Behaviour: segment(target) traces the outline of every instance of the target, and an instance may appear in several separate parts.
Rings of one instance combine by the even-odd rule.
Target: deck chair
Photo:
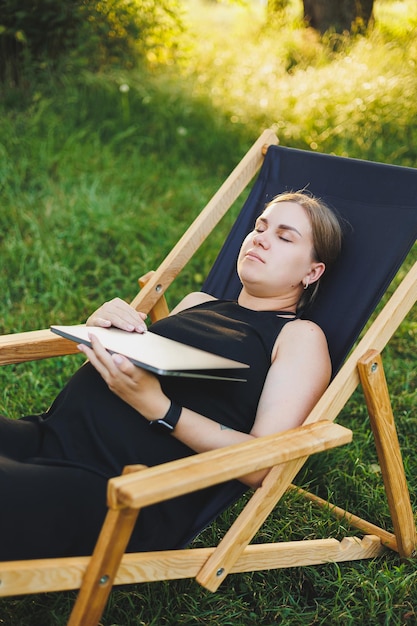
[[[132,302],[138,309],[150,312],[153,319],[168,314],[163,295],[177,274],[261,167],[259,174],[237,220],[202,289],[220,297],[235,297],[239,288],[234,268],[238,247],[267,201],[281,191],[307,188],[333,206],[349,224],[341,260],[323,285],[315,304],[304,315],[321,324],[328,337],[334,373],[332,382],[304,423],[298,429],[151,468],[127,467],[123,475],[108,481],[108,513],[92,557],[86,557],[0,563],[0,596],[81,588],[68,623],[72,626],[83,624],[90,626],[97,625],[113,585],[194,577],[201,584],[214,592],[229,573],[371,558],[390,548],[406,559],[416,553],[417,536],[380,353],[417,299],[417,262],[410,270],[374,321],[363,331],[370,317],[415,242],[417,234],[417,170],[314,153],[281,147],[272,131],[265,131],[157,270],[145,276],[142,289]],[[250,542],[286,490],[294,489],[293,482],[309,455],[350,442],[352,431],[333,422],[361,381],[374,434],[394,531],[387,531],[307,492],[301,492],[308,498],[327,508],[364,534],[364,538],[327,539],[258,544]],[[132,554],[124,552],[141,507],[215,484],[223,484],[218,500],[201,515],[184,544],[241,494],[239,476],[263,468],[271,468],[262,485],[255,491],[218,546]],[[2,337],[0,343],[0,364],[12,363],[75,352],[75,345],[45,330]]]

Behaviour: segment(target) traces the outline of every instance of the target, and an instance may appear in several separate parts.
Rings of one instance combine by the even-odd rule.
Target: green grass
[[[129,300],[136,293],[136,278],[158,264],[263,128],[274,126],[283,145],[417,167],[417,84],[415,80],[417,57],[417,12],[414,1],[395,2],[376,0],[376,28],[365,38],[328,37],[322,42],[299,21],[300,3],[294,1],[275,21],[267,24],[257,2],[249,9],[236,5],[189,2],[192,39],[187,40],[188,62],[175,67],[123,72],[37,74],[19,89],[9,87],[0,94],[0,250],[2,270],[2,297],[0,301],[0,332],[4,333],[82,321],[103,300],[119,295]],[[217,593],[211,594],[190,580],[122,588],[114,590],[102,621],[105,626],[220,625],[374,625],[395,626],[417,624],[416,565],[389,555],[370,561],[230,576]],[[362,393],[357,392],[338,420],[355,430],[352,445],[310,459],[296,481],[387,528],[391,527]],[[414,309],[383,354],[413,505],[417,495],[417,374],[415,362],[417,319]],[[43,410],[80,362],[77,356],[0,369],[0,412],[15,416]],[[292,494],[285,497],[260,532],[257,541],[345,536],[346,527]],[[73,592],[0,600],[0,625],[45,626],[64,624],[74,598]],[[198,288],[236,212],[236,207],[168,292],[171,305],[187,291]],[[207,546],[224,531],[232,513],[227,513],[195,542]],[[417,257],[414,249],[407,264]]]

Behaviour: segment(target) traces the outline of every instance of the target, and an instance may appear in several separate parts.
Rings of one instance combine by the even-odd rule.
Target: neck
[[[265,310],[276,311],[285,311],[295,313],[297,309],[298,299],[294,299],[294,294],[287,296],[260,297],[249,293],[243,288],[238,297],[238,304],[243,307],[254,310],[265,311]]]

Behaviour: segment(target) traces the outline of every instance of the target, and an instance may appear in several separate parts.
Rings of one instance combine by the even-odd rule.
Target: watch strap
[[[171,400],[170,406],[167,412],[163,418],[155,420],[150,421],[149,425],[157,428],[167,433],[171,434],[174,430],[180,418],[182,410],[182,407],[173,401]]]

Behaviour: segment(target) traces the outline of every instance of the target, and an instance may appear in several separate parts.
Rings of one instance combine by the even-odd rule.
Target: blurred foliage
[[[47,67],[56,68],[59,60],[96,71],[106,64],[131,69],[139,62],[168,63],[178,54],[180,37],[183,33],[181,0],[59,0],[23,0],[0,0],[0,81],[17,84],[24,78],[25,70],[32,72],[37,67],[43,70]]]

